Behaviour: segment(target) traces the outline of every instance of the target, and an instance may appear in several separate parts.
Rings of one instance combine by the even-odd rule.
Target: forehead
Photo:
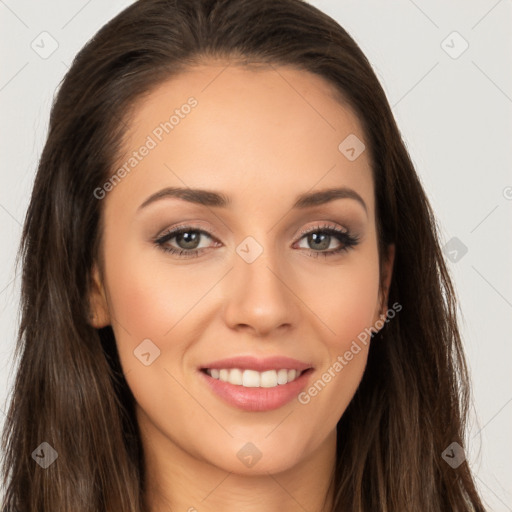
[[[348,105],[340,103],[335,87],[320,76],[288,66],[241,66],[213,62],[206,65],[199,65],[162,83],[136,103],[129,121],[122,152],[113,172],[123,164],[130,173],[110,195],[123,195],[123,201],[137,200],[163,186],[184,186],[221,190],[236,201],[237,193],[244,192],[243,200],[246,205],[248,192],[255,197],[268,196],[272,190],[276,199],[297,195],[307,190],[337,185],[345,185],[365,191],[367,205],[372,208],[373,185],[367,152],[363,151],[356,159],[347,159],[345,141],[360,143],[357,152],[366,141],[359,119]],[[143,146],[152,148],[142,157],[126,165]]]

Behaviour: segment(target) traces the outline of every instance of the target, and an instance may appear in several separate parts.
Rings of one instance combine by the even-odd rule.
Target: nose
[[[300,313],[299,309],[300,300],[294,293],[290,275],[283,266],[278,267],[276,258],[272,257],[265,251],[252,263],[248,263],[236,255],[234,267],[229,274],[226,292],[226,305],[224,309],[225,322],[230,328],[240,331],[245,331],[259,337],[269,336],[275,330],[292,329],[297,326]]]

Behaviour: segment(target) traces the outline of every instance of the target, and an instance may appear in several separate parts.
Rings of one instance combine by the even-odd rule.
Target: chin
[[[291,469],[301,463],[307,456],[304,443],[298,443],[293,440],[293,435],[288,437],[287,444],[283,443],[282,435],[274,439],[266,438],[268,431],[263,435],[252,437],[253,441],[242,441],[240,437],[231,440],[225,444],[224,448],[217,446],[208,451],[208,456],[205,460],[223,470],[235,474],[257,476],[284,472]],[[210,457],[212,453],[216,454],[215,458]]]

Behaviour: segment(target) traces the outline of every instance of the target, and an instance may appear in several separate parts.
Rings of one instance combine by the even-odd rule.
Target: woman
[[[334,20],[300,0],[144,0],[135,3],[102,28],[77,56],[57,94],[18,253],[23,260],[22,315],[17,350],[21,357],[4,436],[6,494],[3,511],[162,511],[167,510],[484,511],[463,452],[469,384],[456,317],[454,291],[439,246],[434,215],[408,155],[381,86],[359,47]]]

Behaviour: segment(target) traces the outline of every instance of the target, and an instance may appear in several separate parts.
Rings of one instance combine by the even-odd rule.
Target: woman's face
[[[287,67],[254,70],[212,62],[170,80],[139,102],[129,124],[124,153],[113,170],[118,175],[95,194],[103,202],[105,227],[103,232],[104,282],[95,270],[97,288],[92,291],[96,327],[112,324],[123,370],[137,403],[137,417],[147,449],[169,460],[186,455],[234,473],[272,473],[288,469],[323,451],[332,452],[336,425],[356,391],[367,362],[368,344],[361,341],[385,311],[381,305],[373,181],[365,138],[357,117],[334,99],[333,90],[321,77]],[[393,256],[391,250],[386,281],[389,285]]]

